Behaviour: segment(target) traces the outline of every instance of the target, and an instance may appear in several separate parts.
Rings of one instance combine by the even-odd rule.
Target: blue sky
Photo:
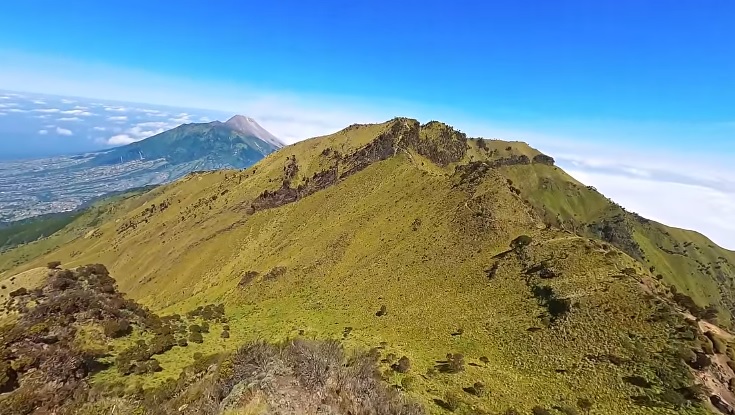
[[[342,96],[367,102],[388,100],[450,109],[475,118],[554,125],[565,121],[670,123],[712,129],[735,121],[735,29],[735,2],[718,0],[676,7],[661,1],[520,1],[494,2],[382,1],[256,2],[224,1],[134,1],[120,2],[79,1],[63,2],[50,1],[8,2],[0,6],[0,47],[7,51],[143,71],[203,83],[232,84],[301,94]],[[716,136],[716,143],[733,149],[724,133]]]
[[[398,115],[446,121],[473,135],[524,140],[556,156],[567,170],[639,213],[673,224],[724,235],[716,239],[735,248],[735,217],[735,173],[731,164],[735,145],[735,1],[715,0],[695,3],[636,0],[598,1],[348,1],[297,1],[251,2],[227,1],[133,1],[120,2],[39,0],[32,2],[11,1],[0,3],[0,89],[207,109],[250,115],[288,142],[334,131],[354,122],[376,122]],[[673,193],[684,195],[681,207],[655,202]],[[693,212],[706,213],[708,223],[693,223]]]

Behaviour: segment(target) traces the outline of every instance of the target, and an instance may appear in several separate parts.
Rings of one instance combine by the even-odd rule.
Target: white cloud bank
[[[179,125],[174,119],[173,119],[168,122],[151,122],[153,121],[139,123],[130,127],[121,134],[114,135],[105,141],[107,145],[123,145],[133,143],[161,133]]]

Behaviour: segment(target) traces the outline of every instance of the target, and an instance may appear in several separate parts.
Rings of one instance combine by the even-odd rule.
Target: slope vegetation
[[[716,303],[727,316],[727,293],[718,279],[690,265],[720,257],[722,280],[728,285],[731,253],[710,246],[702,237],[639,219],[569,177],[547,157],[523,143],[469,139],[446,124],[398,118],[382,124],[353,126],[329,136],[312,139],[281,149],[247,170],[196,173],[133,199],[103,222],[88,226],[87,236],[77,238],[4,274],[8,276],[58,260],[70,267],[90,263],[106,263],[124,293],[161,314],[182,314],[208,303],[224,303],[231,335],[217,350],[234,350],[238,344],[259,338],[277,342],[293,337],[339,338],[349,349],[380,351],[382,377],[424,404],[431,412],[484,413],[597,413],[602,414],[707,413],[712,387],[700,388],[714,354],[712,341],[684,317],[683,300],[668,288],[669,284],[692,296],[694,310],[713,318],[703,307]],[[161,372],[124,376],[111,369],[95,374],[95,383],[137,382],[149,390],[177,377],[198,349],[188,348],[160,356]],[[700,248],[701,256],[681,257],[661,250],[670,242]]]

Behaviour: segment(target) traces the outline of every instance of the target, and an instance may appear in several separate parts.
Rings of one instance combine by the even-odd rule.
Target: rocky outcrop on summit
[[[281,188],[274,190],[265,190],[252,202],[248,212],[253,213],[259,210],[273,208],[294,202],[325,188],[362,170],[375,163],[389,158],[401,152],[414,151],[440,166],[445,166],[450,163],[460,161],[466,153],[466,135],[443,123],[432,121],[422,126],[415,120],[404,118],[395,118],[386,130],[369,143],[350,154],[345,155],[325,149],[321,156],[331,156],[332,166],[315,174],[296,187],[290,187],[299,168],[295,156],[287,159]],[[522,156],[529,162],[528,157]]]
[[[554,165],[555,161],[553,157],[543,154],[539,154],[533,157],[533,163],[550,165]]]
[[[413,141],[410,144],[416,152],[429,159],[438,165],[445,166],[451,163],[460,161],[464,156],[466,152],[467,135],[454,129],[446,124],[436,121],[431,121],[421,127],[417,138]]]

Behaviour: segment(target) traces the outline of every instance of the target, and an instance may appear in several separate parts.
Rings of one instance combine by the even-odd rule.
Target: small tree
[[[47,264],[47,268],[50,269],[57,269],[60,267],[61,263],[60,261],[52,261]]]

